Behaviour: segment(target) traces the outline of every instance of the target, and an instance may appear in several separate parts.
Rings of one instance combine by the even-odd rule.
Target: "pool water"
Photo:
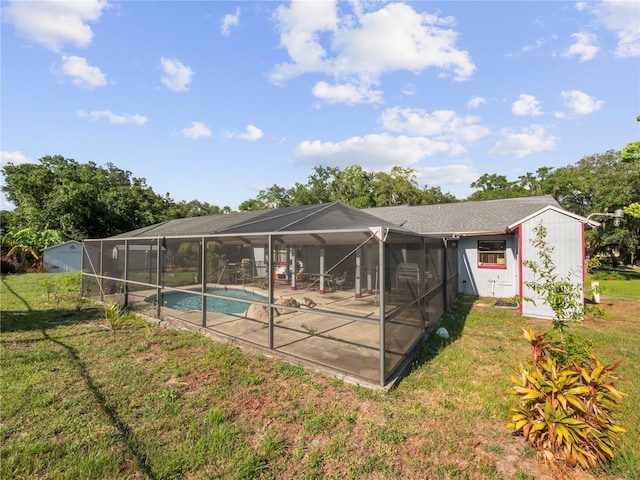
[[[183,312],[202,309],[202,299],[200,294],[192,294],[180,292],[170,292],[163,295],[163,305],[170,308]],[[228,298],[224,298],[207,297],[206,303],[208,312],[236,314],[245,312],[250,303],[239,302]],[[268,298],[246,290],[236,289],[209,288],[206,293],[221,295],[256,302],[266,302]]]

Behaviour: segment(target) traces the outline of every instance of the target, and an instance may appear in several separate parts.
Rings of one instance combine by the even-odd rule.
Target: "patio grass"
[[[535,459],[535,454],[503,426],[511,400],[504,393],[509,387],[509,375],[516,360],[528,356],[527,344],[519,338],[527,320],[511,309],[497,308],[491,300],[461,297],[440,323],[451,333],[447,341],[433,335],[397,387],[388,392],[367,389],[225,343],[217,343],[199,334],[163,329],[134,320],[116,332],[116,341],[104,327],[99,307],[90,303],[80,304],[67,284],[64,294],[51,283],[64,282],[65,274],[4,275],[0,284],[1,319],[0,422],[0,478],[133,478],[169,479],[242,478],[366,478],[537,479],[552,478],[549,470]],[[604,315],[571,328],[576,335],[593,341],[593,350],[605,363],[622,359],[620,389],[629,394],[617,418],[628,431],[620,437],[620,449],[613,464],[605,472],[571,472],[574,478],[640,478],[640,382],[636,376],[640,362],[640,298],[603,297]],[[528,319],[538,329],[549,329],[548,322]]]

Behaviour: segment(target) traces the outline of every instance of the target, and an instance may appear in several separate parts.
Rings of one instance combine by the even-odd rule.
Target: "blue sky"
[[[145,179],[157,194],[169,193],[174,200],[196,200],[233,208],[274,183],[287,188],[298,182],[305,183],[316,165],[346,167],[356,163],[371,171],[387,171],[395,165],[416,169],[420,186],[438,187],[463,199],[473,191],[469,185],[485,172],[505,175],[511,180],[542,167],[560,167],[575,163],[585,156],[621,148],[640,137],[636,116],[640,113],[640,1],[494,1],[441,2],[323,1],[285,2],[59,1],[2,1],[1,163],[35,162],[44,155],[59,155],[104,166],[109,162]],[[11,208],[3,197],[2,208]]]

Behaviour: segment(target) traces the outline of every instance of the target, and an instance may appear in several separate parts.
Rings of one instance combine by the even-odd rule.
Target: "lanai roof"
[[[380,227],[403,233],[416,234],[392,222],[353,207],[337,202],[313,205],[289,207],[277,209],[176,219],[160,223],[114,236],[113,239],[172,237],[208,235],[235,235],[256,233],[263,234],[279,232],[283,233],[302,232],[354,231]]]
[[[563,209],[551,195],[536,196],[454,203],[419,206],[395,206],[364,209],[364,211],[412,231],[423,234],[449,236],[454,234],[459,236],[498,233],[506,233],[508,227],[518,223],[527,217],[549,206]]]

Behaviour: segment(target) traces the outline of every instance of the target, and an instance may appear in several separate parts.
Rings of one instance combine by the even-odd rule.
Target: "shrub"
[[[102,306],[102,312],[105,322],[103,327],[112,332],[112,338],[115,343],[116,338],[116,334],[127,322],[136,318],[135,314],[128,312],[116,302],[111,302]]]
[[[15,259],[10,257],[2,256],[0,260],[0,273],[5,274],[17,273],[20,269],[20,266]]]
[[[546,334],[537,334],[530,325],[524,332],[524,337],[532,347],[532,359],[524,363],[520,363],[511,379],[514,385],[507,393],[517,398],[517,405],[511,409],[506,427],[523,436],[544,460],[572,467],[578,465],[586,469],[606,465],[613,459],[616,448],[615,436],[626,430],[615,423],[612,415],[625,395],[614,386],[618,376],[616,369],[621,361],[606,366],[593,357],[579,363],[572,359],[562,344],[549,341]]]

